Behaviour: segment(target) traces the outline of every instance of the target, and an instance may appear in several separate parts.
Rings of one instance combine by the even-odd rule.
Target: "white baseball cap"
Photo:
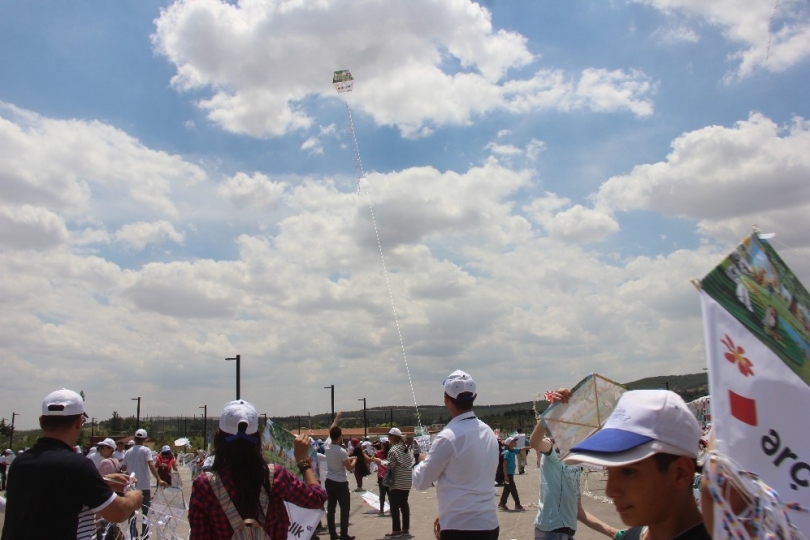
[[[504,440],[504,445],[508,445],[515,440],[513,437],[508,437],[508,438]]]
[[[445,393],[452,398],[466,401],[473,399],[476,395],[476,383],[469,374],[461,370],[457,370],[447,376],[443,383]]]
[[[147,431],[144,429],[137,429],[135,433],[134,437],[141,439],[146,439],[147,437]]]
[[[73,390],[63,389],[52,392],[45,397],[42,403],[42,416],[69,416],[82,414],[87,417],[84,407],[84,402],[81,396]]]
[[[402,433],[400,429],[395,427],[392,427],[389,431],[388,433],[389,435],[393,435],[401,437],[402,435]]]
[[[615,409],[602,429],[573,447],[572,452],[563,461],[570,464],[581,463],[609,467],[623,466],[638,462],[657,453],[663,453],[696,458],[702,433],[699,423],[680,396],[668,390],[635,390],[622,395]]]
[[[116,448],[116,444],[114,440],[110,438],[105,438],[104,440],[97,443],[97,446],[106,446],[110,448],[115,449]]]
[[[161,449],[161,453],[171,452],[171,448],[167,445],[164,445]]]
[[[126,446],[134,446],[134,440],[129,440],[126,444]]]
[[[258,415],[254,406],[250,403],[244,400],[235,400],[226,404],[221,414],[219,422],[219,429],[225,433],[233,435],[238,434],[238,425],[243,422],[247,424],[247,428],[244,434],[251,435],[257,433],[258,429]]]

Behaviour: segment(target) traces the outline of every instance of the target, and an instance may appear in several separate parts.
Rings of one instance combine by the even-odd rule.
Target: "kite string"
[[[398,320],[397,312],[389,278],[379,233],[368,187],[368,181],[362,165],[358,144],[356,138],[350,106],[347,99],[344,100],[348,118],[348,125],[353,145],[353,152],[356,172],[358,176],[357,185],[358,194],[361,189],[361,181],[366,180],[364,187],[380,256],[383,272],[388,292],[403,358],[414,404],[419,432],[422,432],[421,416],[418,407],[415,392],[401,330]]]
[[[780,0],[775,0],[775,2],[771,18],[769,22],[768,33],[768,38],[766,54],[766,61],[769,60],[773,31],[773,27],[778,9],[780,4]]]
[[[405,365],[417,417],[418,428],[421,434],[422,429],[421,418],[419,411],[414,388],[410,372],[409,365],[400,326],[398,320],[397,312],[387,270],[380,238],[374,214],[373,207],[368,188],[368,181],[366,180],[365,186],[365,191],[379,250],[382,267],[388,292],[395,323]]]

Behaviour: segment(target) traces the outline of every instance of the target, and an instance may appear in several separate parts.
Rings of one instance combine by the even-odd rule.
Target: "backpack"
[[[231,540],[270,540],[270,538],[262,527],[260,523],[253,519],[242,519],[234,505],[218,475],[210,471],[205,473],[214,492],[234,531]],[[266,517],[269,500],[269,494],[262,485],[260,493],[260,502],[262,511]],[[272,479],[273,469],[271,464],[270,469],[270,474]]]

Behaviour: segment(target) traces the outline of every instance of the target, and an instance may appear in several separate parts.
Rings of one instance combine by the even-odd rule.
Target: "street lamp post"
[[[206,452],[208,450],[207,435],[207,403],[206,405],[198,407],[199,408],[203,408],[204,410],[204,423],[203,444],[206,448]]]
[[[334,384],[331,384],[333,385],[323,387],[326,389],[331,389],[331,422],[334,423],[335,416],[334,397]]]
[[[11,429],[10,434],[9,447],[12,448],[13,446],[14,427],[15,419],[16,416],[20,415],[19,413],[13,412],[12,415]]]
[[[228,361],[235,360],[236,362],[236,399],[239,400],[240,398],[240,371],[241,357],[238,353],[235,357],[231,358],[227,358],[224,360]]]
[[[136,425],[136,430],[139,429],[140,410],[141,406],[141,397],[136,397],[138,398],[131,398],[131,400],[136,400],[137,402]]]
[[[367,425],[366,404],[366,399],[365,397],[363,398],[359,398],[358,401],[363,401],[363,420],[364,434],[364,438],[368,437],[367,436]]]

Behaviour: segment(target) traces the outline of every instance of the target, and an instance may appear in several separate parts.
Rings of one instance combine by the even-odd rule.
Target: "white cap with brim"
[[[563,462],[570,465],[577,464],[591,465],[601,467],[618,467],[633,464],[648,458],[658,453],[663,453],[675,455],[684,455],[690,457],[694,457],[687,454],[681,449],[656,441],[649,441],[624,452],[612,453],[572,452],[563,459]]]
[[[104,440],[98,443],[97,442],[97,446],[106,446],[112,449],[116,449],[116,444],[114,440],[110,438],[105,438]]]
[[[258,415],[255,408],[251,403],[244,400],[235,400],[226,404],[221,414],[219,421],[219,429],[225,433],[233,435],[238,433],[238,427],[240,423],[245,423],[246,427],[245,434],[250,435],[256,434],[258,430]]]
[[[697,458],[701,430],[696,418],[688,408],[682,398],[673,392],[665,390],[637,390],[623,394],[613,412],[602,429],[573,447],[563,461],[567,463],[581,463],[612,467],[626,465],[640,461],[657,453],[664,453]]]
[[[444,390],[447,395],[454,399],[458,399],[464,401],[469,401],[476,397],[476,393],[477,387],[475,382],[469,374],[461,370],[456,370],[448,376],[443,382]]]
[[[82,414],[87,417],[84,407],[84,401],[80,394],[68,389],[63,389],[55,391],[46,396],[42,403],[42,416],[72,416]]]

